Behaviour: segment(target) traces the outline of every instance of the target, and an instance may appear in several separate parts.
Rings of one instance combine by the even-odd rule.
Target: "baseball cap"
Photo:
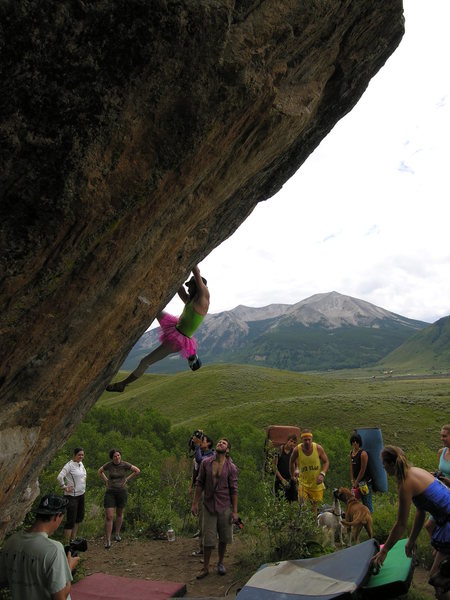
[[[40,501],[39,506],[32,511],[38,515],[55,515],[64,512],[69,502],[67,498],[57,495],[48,494],[42,497]]]

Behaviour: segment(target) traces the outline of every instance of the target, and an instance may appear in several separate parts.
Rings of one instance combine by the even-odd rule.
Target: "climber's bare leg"
[[[126,386],[134,381],[144,374],[144,373],[149,366],[163,359],[171,354],[176,353],[171,347],[165,344],[162,344],[143,358],[136,369],[124,380],[111,384],[106,387],[106,391],[117,392],[123,392]]]

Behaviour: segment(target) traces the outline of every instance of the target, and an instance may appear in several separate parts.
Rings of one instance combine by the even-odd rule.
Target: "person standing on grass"
[[[440,432],[443,448],[439,449],[437,454],[438,460],[438,470],[436,474],[437,478],[448,487],[450,487],[450,425],[443,425]],[[425,528],[430,536],[431,537],[436,526],[434,519],[431,514],[425,524]]]
[[[290,434],[285,444],[280,447],[279,452],[274,459],[274,465],[276,470],[275,477],[275,494],[283,493],[288,502],[296,501],[298,496],[296,483],[294,479],[291,479],[290,472],[290,460],[293,450],[298,444],[297,436],[294,434]]]
[[[80,447],[76,447],[73,452],[73,458],[67,463],[66,463],[56,478],[64,493],[68,501],[68,505],[66,515],[66,522],[64,526],[64,535],[65,543],[67,544],[76,538],[79,524],[83,521],[85,513],[86,470],[82,462],[84,455],[84,450]]]
[[[114,516],[114,509],[116,510],[115,533],[115,541],[121,542],[120,531],[123,520],[123,511],[126,505],[128,497],[128,492],[126,486],[128,481],[140,473],[140,468],[121,460],[121,452],[117,449],[112,449],[109,454],[111,461],[103,465],[98,471],[106,486],[106,490],[104,498],[104,505],[106,517],[105,526],[106,540],[105,545],[105,549],[110,549],[111,545],[111,538]],[[127,476],[128,471],[132,472]]]
[[[350,454],[350,470],[352,489],[355,496],[358,499],[360,494],[361,496],[362,503],[369,508],[370,512],[373,513],[372,490],[372,478],[368,463],[368,455],[366,451],[362,449],[362,438],[358,433],[354,433],[350,438],[350,443],[352,447]],[[363,486],[364,482],[367,486],[368,492],[364,495],[360,490],[360,484]]]
[[[185,305],[183,312],[179,318],[164,312],[158,313],[157,318],[160,325],[159,346],[141,360],[138,366],[126,379],[110,384],[105,389],[109,392],[123,392],[126,386],[141,377],[149,366],[164,359],[171,354],[178,353],[184,358],[188,360],[189,367],[194,371],[200,368],[201,362],[197,355],[197,342],[193,335],[202,322],[208,311],[210,302],[210,294],[206,285],[207,281],[200,274],[199,268],[196,264],[192,271],[193,275],[190,280],[185,283],[187,292],[182,285],[178,290],[178,294]]]
[[[323,491],[325,488],[324,481],[329,465],[328,458],[322,446],[312,441],[313,435],[311,429],[303,429],[301,433],[301,442],[293,451],[290,460],[290,474],[292,479],[294,479],[295,464],[298,462],[299,473],[298,486],[298,498],[301,506],[306,500],[310,500],[313,506],[314,514],[317,518],[317,504],[322,502],[323,496]]]
[[[227,545],[232,543],[233,537],[233,523],[238,521],[237,505],[238,501],[238,476],[237,469],[227,454],[231,449],[231,443],[225,438],[221,438],[216,446],[216,456],[204,459],[201,463],[191,510],[194,515],[198,515],[198,504],[203,491],[203,541],[204,565],[196,579],[201,579],[209,575],[210,558],[218,536],[219,541],[218,550],[218,562],[217,571],[219,575],[226,575],[226,570],[223,562]]]

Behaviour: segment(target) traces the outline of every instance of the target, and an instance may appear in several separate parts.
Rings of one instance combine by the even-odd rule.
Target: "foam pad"
[[[102,599],[115,600],[163,600],[175,597],[182,597],[186,592],[186,585],[182,583],[163,581],[153,581],[138,579],[127,578],[119,576],[114,576],[101,573],[95,573],[72,585],[70,593],[72,600],[98,600]]]
[[[370,563],[372,556],[378,551],[378,544],[373,539],[340,551],[315,558],[280,562],[263,565],[250,579],[238,594],[236,599],[243,600],[350,600],[360,586],[366,582],[370,574]]]
[[[366,585],[361,588],[363,598],[376,600],[379,598],[394,598],[400,595],[407,594],[413,577],[414,569],[414,561],[405,555],[405,546],[408,539],[401,539],[390,550],[378,574],[373,574]]]

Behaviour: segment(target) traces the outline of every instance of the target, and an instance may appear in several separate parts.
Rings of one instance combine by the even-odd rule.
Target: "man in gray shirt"
[[[72,557],[70,551],[66,557],[63,545],[57,541],[49,539],[49,535],[53,534],[60,525],[62,521],[68,500],[58,495],[46,495],[41,499],[38,508],[34,510],[36,517],[35,522],[29,530],[19,532],[9,537],[0,554],[0,586],[9,585],[13,600],[70,600],[70,592],[72,577],[72,572],[78,563],[80,557]]]

